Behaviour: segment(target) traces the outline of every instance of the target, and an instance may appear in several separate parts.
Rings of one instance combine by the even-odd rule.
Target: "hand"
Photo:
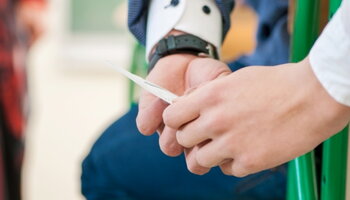
[[[159,60],[159,61],[147,77],[148,80],[159,85],[180,96],[184,94],[185,90],[196,87],[205,82],[214,79],[220,75],[231,72],[227,65],[221,62],[208,58],[199,58],[193,55],[181,54],[176,54],[174,55],[167,56]],[[172,129],[167,126],[164,126],[162,115],[164,110],[168,105],[168,104],[148,92],[144,91],[141,96],[139,103],[139,112],[136,120],[139,131],[145,135],[150,135],[157,131],[160,135],[159,143],[162,151],[169,156],[175,156],[180,154],[183,150],[182,146],[179,145],[176,140],[176,130]]]
[[[225,174],[241,177],[277,166],[310,151],[323,141],[342,129],[350,121],[350,108],[336,102],[323,88],[313,73],[308,59],[296,64],[287,64],[276,67],[248,67],[224,77],[217,79],[178,99],[164,111],[163,117],[166,125],[173,129],[179,129],[176,136],[178,143],[187,148],[193,148],[197,151],[186,159],[188,167],[193,173],[203,173],[195,169],[202,167],[210,168],[218,165]]]

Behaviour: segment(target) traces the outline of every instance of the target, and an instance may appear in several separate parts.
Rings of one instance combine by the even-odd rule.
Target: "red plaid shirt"
[[[23,135],[25,123],[25,113],[23,108],[26,91],[26,84],[24,63],[18,60],[26,60],[23,58],[16,60],[16,52],[26,52],[26,45],[22,42],[26,40],[18,37],[25,35],[22,33],[18,33],[15,23],[15,6],[19,1],[28,2],[42,2],[42,0],[0,0],[0,200],[20,200],[20,176],[23,154]]]

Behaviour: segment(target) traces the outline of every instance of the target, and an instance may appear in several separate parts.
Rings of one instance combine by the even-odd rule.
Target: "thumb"
[[[194,59],[189,65],[186,75],[186,84],[187,88],[198,87],[209,81],[213,80],[221,76],[227,75],[231,73],[231,71],[225,63],[209,58],[197,58],[199,59]]]

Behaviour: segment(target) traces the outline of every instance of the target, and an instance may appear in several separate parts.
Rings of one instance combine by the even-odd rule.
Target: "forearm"
[[[218,49],[221,47],[223,29],[220,11],[219,9],[213,0],[191,1],[193,0],[174,1],[171,5],[168,1],[158,0],[152,0],[150,3],[147,25],[146,44],[146,54],[148,58],[151,51],[160,40],[175,30],[194,35],[212,44]]]

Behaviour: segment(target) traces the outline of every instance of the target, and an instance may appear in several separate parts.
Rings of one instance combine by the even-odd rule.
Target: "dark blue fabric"
[[[128,25],[129,29],[138,40],[141,44],[145,45],[146,39],[147,16],[147,12],[149,3],[149,0],[129,0],[128,9]],[[234,6],[234,1],[232,0],[216,0],[217,5],[221,11],[223,24],[223,32],[224,36],[225,36],[230,27],[230,14]],[[168,0],[169,2],[170,4],[170,0]]]
[[[133,106],[130,111],[110,126],[101,136],[94,145],[89,154],[85,159],[82,166],[82,192],[88,200],[132,199],[173,200],[199,199],[206,200],[226,199],[249,200],[279,200],[285,199],[286,178],[286,166],[282,166],[273,171],[266,171],[241,179],[223,175],[218,168],[212,169],[210,173],[202,176],[194,175],[188,172],[183,156],[172,158],[166,156],[159,150],[157,134],[149,137],[141,136],[136,127],[135,120],[137,113],[137,106]],[[249,65],[273,65],[288,62],[289,37],[287,31],[287,14],[288,0],[246,0],[256,10],[259,16],[259,23],[257,37],[257,49],[251,56],[244,56],[229,65],[233,71]],[[129,3],[129,20],[130,28],[139,40],[144,41],[145,23],[139,21],[145,22],[146,17],[145,9],[146,1],[131,1]],[[131,2],[138,4],[130,11]],[[219,7],[221,2],[227,1],[217,1]],[[226,6],[222,4],[222,11]]]
[[[229,64],[231,70],[235,71],[245,66],[258,65],[262,65],[271,66],[286,63],[289,57],[289,42],[290,38],[287,31],[288,11],[288,0],[246,0],[247,4],[251,6],[258,14],[259,17],[257,33],[256,40],[257,38],[257,45],[255,50],[252,55],[243,56],[234,62]]]
[[[83,163],[82,188],[83,193],[88,200],[126,199],[175,200],[214,200],[218,199],[223,200],[229,199],[234,200],[282,200],[285,196],[285,168],[281,167],[273,171],[267,171],[246,177],[242,179],[224,175],[218,168],[212,169],[210,173],[202,176],[195,175],[188,172],[183,156],[173,158],[165,156],[159,149],[157,134],[149,137],[145,137],[138,132],[136,127],[135,120],[137,113],[137,107],[135,104],[128,113],[109,127],[97,141],[88,156]]]

